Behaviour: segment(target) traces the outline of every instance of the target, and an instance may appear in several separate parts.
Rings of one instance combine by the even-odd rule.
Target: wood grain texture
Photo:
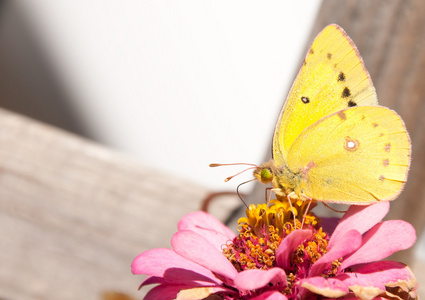
[[[169,242],[180,218],[187,213],[200,209],[202,199],[209,193],[206,189],[144,167],[118,154],[68,133],[0,109],[0,234],[1,238],[0,261],[0,299],[99,299],[102,293],[110,290],[125,293],[141,298],[145,291],[136,291],[144,277],[132,275],[130,265],[134,257],[145,250],[158,247],[170,247]],[[222,202],[221,212],[229,211],[228,202]]]
[[[342,26],[357,46],[376,87],[379,103],[397,111],[404,120],[412,141],[412,161],[407,184],[399,198],[391,202],[391,209],[386,219],[401,219],[409,222],[416,228],[418,238],[422,233],[425,225],[425,161],[425,110],[425,17],[425,2],[421,0],[382,0],[378,1],[352,0],[342,2],[335,0],[325,0],[319,12],[312,34],[312,38],[324,27],[331,23],[336,23]],[[398,253],[393,258],[408,263],[412,260],[412,250]]]
[[[385,219],[401,219],[407,221],[413,225],[419,238],[424,235],[425,219],[425,108],[425,18],[425,2],[421,0],[381,0],[377,1],[355,0],[343,1],[325,0],[320,10],[312,33],[312,37],[329,23],[337,23],[343,27],[356,44],[370,73],[375,86],[380,104],[396,110],[400,114],[404,121],[411,138],[412,148],[412,161],[408,179],[404,190],[398,198],[391,202],[391,209]],[[425,289],[423,285],[425,278],[425,261],[416,259],[414,254],[417,243],[413,248],[393,254],[389,259],[406,263],[412,267],[419,284],[419,296],[425,295]]]

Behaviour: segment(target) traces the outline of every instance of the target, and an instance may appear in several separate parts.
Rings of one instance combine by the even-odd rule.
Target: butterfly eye
[[[260,176],[261,178],[261,182],[266,183],[271,182],[273,178],[273,174],[269,168],[264,168],[260,170],[262,171],[261,172]]]

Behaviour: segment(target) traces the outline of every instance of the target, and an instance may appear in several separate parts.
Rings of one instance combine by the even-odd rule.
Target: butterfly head
[[[272,182],[274,177],[273,166],[273,162],[271,161],[268,162],[262,165],[254,170],[253,174],[256,179],[262,183],[266,184]]]

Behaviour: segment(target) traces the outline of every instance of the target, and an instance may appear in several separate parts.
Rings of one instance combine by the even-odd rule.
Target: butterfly
[[[272,148],[272,159],[254,170],[254,177],[262,183],[271,183],[273,190],[278,196],[306,200],[363,205],[395,199],[400,193],[406,181],[409,167],[411,150],[410,139],[401,117],[394,111],[378,105],[377,95],[370,76],[356,47],[352,41],[340,26],[333,24],[328,26],[316,37],[307,54],[280,113],[274,133]]]

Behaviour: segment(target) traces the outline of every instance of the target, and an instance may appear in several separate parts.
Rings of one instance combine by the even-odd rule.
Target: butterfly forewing
[[[294,141],[304,130],[315,122],[326,116],[348,107],[366,105],[377,105],[376,93],[369,75],[357,50],[353,43],[343,30],[337,25],[328,25],[315,39],[305,59],[281,112],[275,130],[273,142],[273,157],[276,165],[281,166],[285,164],[288,151]]]

